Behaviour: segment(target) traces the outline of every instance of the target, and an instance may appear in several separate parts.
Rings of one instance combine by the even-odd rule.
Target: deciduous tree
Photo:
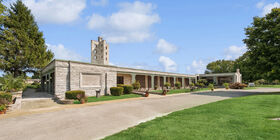
[[[242,41],[247,45],[248,51],[246,54],[246,59],[243,60],[243,66],[248,65],[245,69],[246,71],[249,70],[259,78],[262,78],[270,80],[279,79],[280,75],[280,8],[275,8],[268,14],[264,17],[254,17],[252,25],[246,28],[245,29],[247,38]]]

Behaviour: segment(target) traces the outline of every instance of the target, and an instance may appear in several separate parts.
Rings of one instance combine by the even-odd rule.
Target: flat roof
[[[134,70],[138,70],[148,72],[156,72],[164,74],[165,72],[165,74],[169,74],[182,75],[190,77],[195,77],[196,75],[185,74],[181,73],[174,73],[170,72],[156,71],[152,70],[138,69],[134,68],[122,67],[112,65],[108,65],[94,64],[86,62],[75,61],[71,60],[55,59],[53,59],[49,64],[42,69],[40,70],[42,71],[46,68],[52,63],[55,61],[67,62],[76,63],[90,65],[105,67],[118,68],[123,69]]]

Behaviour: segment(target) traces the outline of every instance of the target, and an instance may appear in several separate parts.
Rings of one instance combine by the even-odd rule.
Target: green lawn
[[[274,88],[280,88],[280,85],[260,85],[256,87],[261,87]]]
[[[191,92],[190,90],[191,89],[172,89],[166,94],[171,94],[186,93]],[[209,88],[203,88],[199,89],[196,89],[193,91],[192,92],[199,91],[203,91],[210,90]],[[160,92],[161,94],[162,90],[155,90],[150,92]]]
[[[280,88],[280,85],[259,85],[255,87],[246,87],[243,89],[247,90],[261,88]]]
[[[148,122],[142,123],[135,127],[130,128],[121,132],[105,138],[107,140],[124,140],[139,139],[143,140],[156,139],[171,139],[178,140],[182,139],[201,140],[225,140],[229,139],[256,140],[279,140],[280,136],[280,121],[270,120],[270,118],[280,117],[280,93],[276,94],[270,94],[256,95],[244,97],[240,97],[203,105],[189,109],[175,112],[163,117],[160,117]]]
[[[104,101],[113,100],[122,99],[129,98],[142,97],[141,95],[133,94],[124,94],[126,95],[116,96],[110,96],[112,95],[108,96],[102,96],[98,98],[94,97],[96,96],[88,97],[88,102],[95,102]],[[77,99],[76,101],[75,99],[74,104],[80,104],[80,103]]]

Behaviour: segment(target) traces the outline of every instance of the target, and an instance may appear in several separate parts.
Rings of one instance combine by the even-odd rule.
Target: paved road
[[[112,134],[116,133],[129,127],[135,126],[141,122],[147,121],[159,116],[165,115],[171,112],[199,105],[217,101],[227,99],[232,97],[248,95],[256,92],[251,92],[245,91],[242,93],[239,91],[218,91],[213,93],[185,94],[179,94],[172,96],[162,96],[151,98],[147,98],[140,100],[135,100],[120,102],[115,102],[92,106],[67,109],[53,112],[38,114],[27,115],[11,118],[4,119],[0,120],[1,127],[0,135],[0,139],[15,140],[51,140],[49,139],[56,140],[56,139],[63,140],[75,140],[79,139],[83,140],[92,139],[99,139]]]

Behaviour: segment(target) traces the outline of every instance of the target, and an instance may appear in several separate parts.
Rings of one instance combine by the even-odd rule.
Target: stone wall
[[[96,90],[101,90],[101,95],[109,94],[110,92],[110,87],[116,86],[117,74],[117,73],[105,67],[102,67],[94,65],[88,65],[77,63],[66,62],[60,61],[56,61],[55,70],[55,95],[60,99],[65,97],[65,92],[69,90],[84,90],[87,96],[95,96],[96,94]],[[83,73],[89,74],[100,75],[100,85],[88,86],[89,85],[84,86],[81,82],[82,80],[81,78]]]

